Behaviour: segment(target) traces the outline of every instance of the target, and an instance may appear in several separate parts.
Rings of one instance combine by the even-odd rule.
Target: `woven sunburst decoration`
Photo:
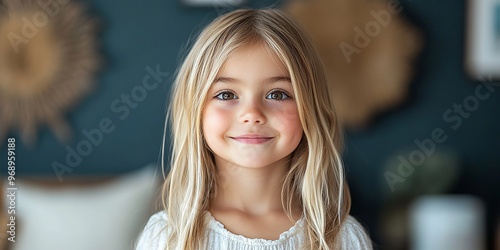
[[[90,93],[95,83],[95,74],[99,67],[100,58],[98,54],[97,29],[97,20],[86,15],[84,6],[76,1],[62,0],[41,1],[37,0],[2,0],[0,4],[0,146],[4,142],[4,138],[11,129],[18,129],[25,144],[32,145],[36,142],[37,132],[40,126],[48,126],[61,142],[67,142],[71,136],[70,128],[64,119],[64,115]]]
[[[290,1],[284,8],[306,31],[324,63],[330,91],[339,119],[344,126],[353,129],[358,129],[366,127],[375,115],[400,103],[406,97],[409,82],[413,72],[413,61],[421,48],[422,41],[420,32],[404,19],[401,13],[403,8],[398,1],[372,0],[302,0],[300,1]]]

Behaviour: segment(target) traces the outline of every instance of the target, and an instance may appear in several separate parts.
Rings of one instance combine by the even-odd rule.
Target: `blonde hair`
[[[292,154],[290,168],[284,179],[281,192],[283,209],[291,219],[292,201],[296,200],[303,209],[306,231],[306,244],[302,249],[335,249],[340,239],[340,228],[350,209],[350,195],[345,180],[340,153],[342,149],[342,134],[328,92],[322,65],[311,43],[297,24],[282,11],[274,9],[239,9],[218,17],[202,31],[179,69],[173,86],[172,97],[165,123],[165,130],[169,115],[173,141],[170,171],[165,181],[162,192],[163,207],[167,215],[168,222],[163,233],[167,234],[167,249],[197,249],[203,244],[205,226],[203,213],[210,207],[210,200],[216,189],[216,177],[217,171],[212,154],[204,139],[201,122],[202,112],[207,94],[219,70],[230,54],[238,48],[248,44],[261,42],[278,56],[289,72],[304,134],[300,143]],[[162,149],[162,160],[164,152],[164,143]]]

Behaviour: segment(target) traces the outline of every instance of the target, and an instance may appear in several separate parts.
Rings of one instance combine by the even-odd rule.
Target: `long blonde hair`
[[[170,171],[165,181],[162,192],[163,207],[167,215],[168,222],[164,232],[167,236],[167,249],[198,249],[203,243],[205,226],[204,217],[216,187],[216,168],[212,154],[204,139],[201,122],[202,112],[208,91],[222,65],[234,50],[249,43],[262,42],[278,56],[289,72],[304,133],[302,140],[292,155],[290,167],[284,179],[281,193],[283,209],[291,219],[292,201],[297,201],[303,209],[306,231],[306,244],[302,249],[335,249],[339,241],[341,225],[350,211],[350,195],[346,184],[341,157],[343,140],[340,127],[327,91],[327,85],[321,62],[307,37],[298,25],[282,11],[274,9],[239,9],[218,17],[202,31],[178,70],[173,87],[171,102],[165,122],[165,131],[169,120],[173,139]],[[166,145],[162,144],[162,159]]]

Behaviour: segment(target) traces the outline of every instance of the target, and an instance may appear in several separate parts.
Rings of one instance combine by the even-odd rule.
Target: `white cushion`
[[[16,242],[12,245],[14,250],[36,249],[41,250],[85,250],[94,249],[117,250],[132,249],[138,234],[146,222],[152,210],[153,200],[160,180],[154,163],[138,170],[123,175],[104,183],[93,186],[60,188],[62,189],[40,187],[21,180],[17,180],[16,219]]]

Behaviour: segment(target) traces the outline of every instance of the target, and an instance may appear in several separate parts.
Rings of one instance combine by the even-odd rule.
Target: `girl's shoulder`
[[[341,242],[342,246],[341,249],[369,249],[369,250],[373,249],[372,242],[365,229],[352,215],[348,215],[342,227],[341,234],[342,239]]]
[[[159,211],[151,216],[145,226],[143,230],[140,234],[136,244],[136,250],[149,249],[164,249],[166,243],[166,239],[164,231],[167,225],[167,217],[165,211]]]

